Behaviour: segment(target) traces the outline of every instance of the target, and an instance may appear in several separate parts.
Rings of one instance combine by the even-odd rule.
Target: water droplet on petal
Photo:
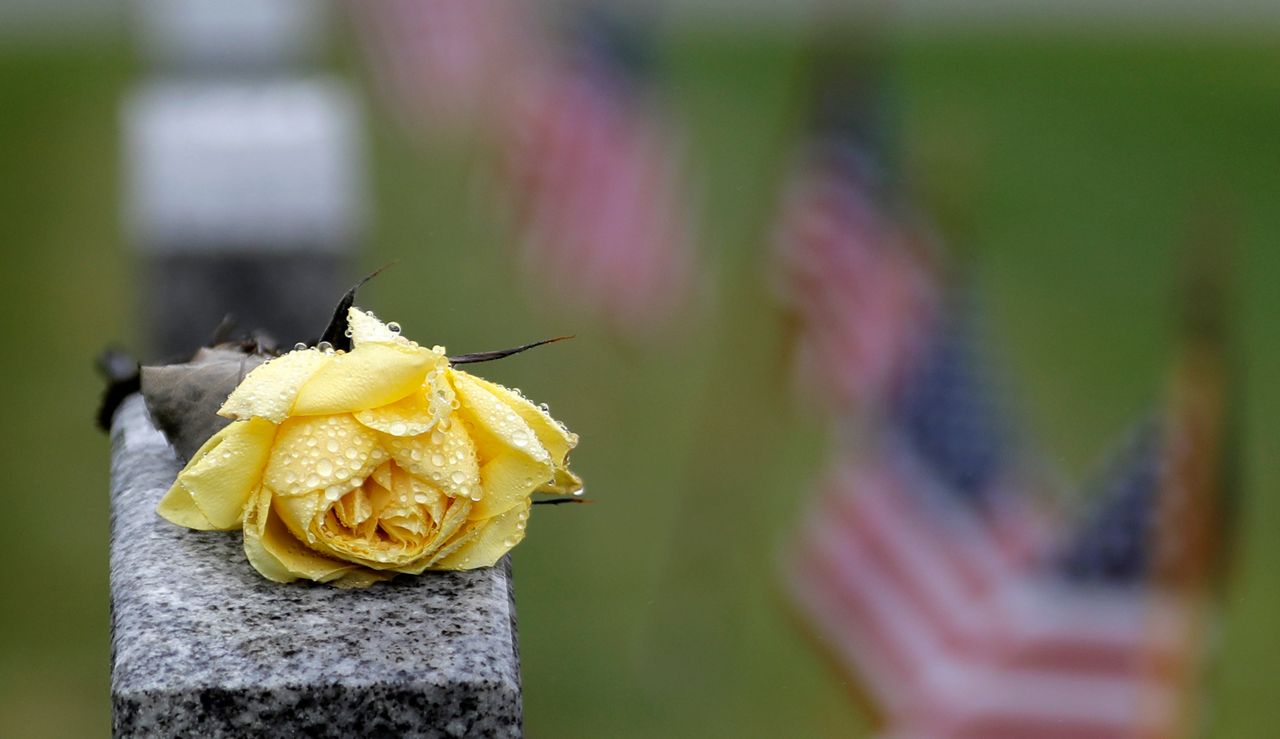
[[[431,460],[432,464],[437,467],[443,466],[445,462],[445,457],[441,454],[437,453],[432,455]]]
[[[327,460],[321,459],[316,466],[316,470],[318,474],[324,477],[329,477],[333,475],[334,469],[332,463]]]
[[[394,321],[386,324],[388,330],[395,334],[399,334],[401,331],[401,327],[399,323]]]
[[[308,345],[304,342],[299,342],[294,345],[293,349],[296,351],[299,351],[308,349]]]

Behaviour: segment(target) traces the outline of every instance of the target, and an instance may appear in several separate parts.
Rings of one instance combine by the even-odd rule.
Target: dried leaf
[[[189,459],[200,446],[231,421],[217,415],[218,409],[247,373],[268,359],[267,355],[222,348],[203,348],[188,363],[141,367],[141,390],[151,417],[183,459]]]

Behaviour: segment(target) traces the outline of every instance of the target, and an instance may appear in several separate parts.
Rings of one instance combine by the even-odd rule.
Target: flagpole
[[[1204,730],[1203,683],[1212,663],[1211,635],[1229,558],[1231,511],[1236,494],[1236,415],[1240,404],[1232,402],[1234,388],[1229,330],[1234,226],[1227,210],[1211,199],[1199,215],[1184,255],[1182,282],[1177,294],[1179,321],[1179,353],[1167,392],[1171,408],[1170,466],[1161,497],[1159,534],[1155,543],[1155,584],[1187,611],[1186,649],[1172,663],[1151,665],[1152,671],[1175,687],[1181,714],[1169,737],[1197,736]]]

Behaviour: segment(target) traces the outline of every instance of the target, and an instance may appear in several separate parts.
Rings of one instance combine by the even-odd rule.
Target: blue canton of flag
[[[1093,485],[1089,498],[1091,509],[1084,515],[1076,533],[1065,543],[1059,564],[1062,574],[1071,582],[1120,585],[1140,585],[1151,575],[1151,560],[1155,544],[1158,509],[1165,480],[1168,457],[1164,424],[1153,418],[1142,422],[1131,434],[1122,448]]]
[[[1003,396],[991,371],[978,350],[977,336],[979,329],[967,295],[948,301],[934,323],[934,331],[918,362],[910,371],[893,399],[890,423],[897,426],[904,439],[933,474],[956,493],[977,506],[987,502],[994,484],[1014,459],[1011,426]]]

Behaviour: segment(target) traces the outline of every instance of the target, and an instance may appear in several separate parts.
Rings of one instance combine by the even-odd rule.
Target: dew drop
[[[445,457],[441,454],[437,453],[432,455],[431,462],[434,466],[439,467],[443,466],[445,462]]]
[[[306,350],[309,346],[304,342],[299,342],[294,345],[293,349],[296,351]]]
[[[462,484],[467,479],[463,472],[459,471],[455,471],[451,474],[450,479],[456,484]]]
[[[401,331],[401,327],[399,323],[393,321],[386,324],[388,330],[395,334],[399,334]]]
[[[317,344],[317,349],[325,353],[329,353],[333,352],[334,348],[330,342],[326,341],[322,341]]]
[[[331,453],[337,453],[341,448],[339,443],[334,439],[330,439],[326,445],[326,450]]]
[[[398,421],[391,424],[389,428],[389,433],[394,436],[401,436],[405,434],[407,430],[406,424]]]
[[[318,474],[324,477],[332,477],[334,470],[332,463],[327,460],[321,459],[316,466],[316,470]]]

